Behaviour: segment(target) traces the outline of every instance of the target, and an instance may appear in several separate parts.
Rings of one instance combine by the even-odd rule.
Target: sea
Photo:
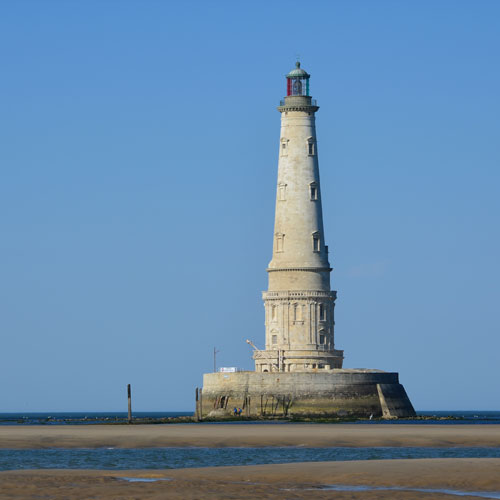
[[[126,423],[128,416],[127,412],[52,412],[48,413],[38,412],[26,413],[0,413],[0,425],[80,425]],[[425,425],[432,424],[447,425],[476,424],[480,425],[495,424],[500,424],[500,411],[419,411],[416,418],[392,420],[374,419],[373,420],[365,419],[356,420],[348,423],[363,425],[373,425],[396,424],[400,425],[411,424]],[[137,421],[160,423],[165,420],[171,418],[193,416],[193,410],[183,412],[133,412],[133,418]],[[264,424],[285,424],[289,423],[284,420],[268,421],[240,421],[236,420],[222,423],[227,424],[251,424],[255,425]],[[213,426],[219,422],[212,422]]]
[[[92,449],[87,448],[71,449],[57,448],[35,449],[0,449],[0,470],[39,469],[95,469],[118,470],[145,469],[168,469],[213,466],[270,464],[315,461],[335,461],[434,458],[500,458],[500,447],[455,447],[449,448],[397,447],[339,447],[321,448],[288,446],[290,447],[234,447],[216,448],[194,447],[137,448],[129,449],[107,447]],[[0,426],[58,425],[83,425],[125,423],[127,419],[127,412],[108,413],[100,412],[54,413],[0,413]],[[360,420],[349,423],[361,425],[384,425],[388,423],[400,425],[416,424],[461,425],[467,424],[482,425],[500,424],[500,411],[420,411],[416,419],[386,420]],[[135,412],[132,417],[141,421],[161,422],[170,417],[190,416],[193,412]],[[232,425],[272,423],[270,421],[242,422],[234,421]],[[273,421],[274,425],[288,425],[283,421]],[[206,423],[205,425],[220,425],[217,423]],[[156,425],[170,425],[160,423]]]

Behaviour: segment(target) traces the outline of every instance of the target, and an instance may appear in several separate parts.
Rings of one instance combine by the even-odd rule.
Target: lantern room
[[[300,66],[300,62],[296,61],[296,68],[291,71],[286,75],[287,81],[287,96],[309,96],[309,83],[310,75],[304,70]]]

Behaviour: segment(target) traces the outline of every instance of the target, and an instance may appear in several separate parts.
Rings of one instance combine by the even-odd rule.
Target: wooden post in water
[[[196,421],[199,421],[199,391],[198,387],[196,387],[195,394],[195,417]]]
[[[131,424],[132,422],[132,415],[131,396],[131,385],[129,384],[127,385],[128,401],[128,423]]]
[[[202,403],[203,399],[202,388],[200,388],[199,391],[199,418],[201,422],[203,418],[203,412]]]

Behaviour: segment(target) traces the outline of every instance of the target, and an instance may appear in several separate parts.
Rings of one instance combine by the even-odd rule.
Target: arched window
[[[324,330],[320,330],[319,335],[319,344],[324,345],[326,339],[325,332]]]

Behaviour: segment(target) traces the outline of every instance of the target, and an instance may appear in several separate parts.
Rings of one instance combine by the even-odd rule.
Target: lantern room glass
[[[309,96],[309,78],[299,77],[287,77],[287,96]]]

